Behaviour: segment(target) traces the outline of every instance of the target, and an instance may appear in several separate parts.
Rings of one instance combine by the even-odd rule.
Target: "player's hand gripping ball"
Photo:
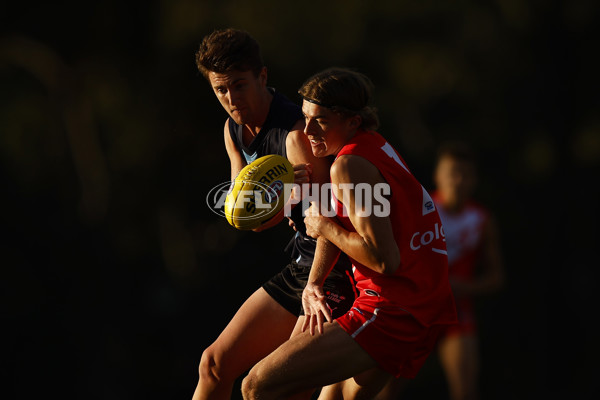
[[[279,155],[268,155],[257,159],[243,168],[235,179],[225,201],[224,212],[229,223],[236,228],[242,230],[250,230],[255,229],[281,211],[291,194],[291,187],[294,182],[294,172],[293,167],[287,159]]]

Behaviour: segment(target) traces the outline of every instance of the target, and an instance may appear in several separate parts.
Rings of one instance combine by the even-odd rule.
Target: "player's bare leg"
[[[311,400],[312,396],[316,389],[310,389],[290,396],[285,400]],[[296,325],[292,331],[291,338],[302,333],[302,330],[306,317],[302,315],[303,316],[299,316]]]
[[[394,378],[388,373],[378,368],[373,369],[365,372],[341,382],[336,383],[323,388],[318,400],[344,400],[348,399],[359,400],[369,400],[374,399],[377,394],[388,382]]]
[[[452,335],[441,340],[439,344],[439,355],[441,364],[445,372],[447,378],[451,400],[477,400],[479,397],[477,385],[478,385],[479,364],[477,336],[471,335]]]
[[[302,333],[302,329],[306,317],[303,315],[302,315],[297,318],[297,320],[296,324],[290,336],[291,337],[293,337],[301,333]]]
[[[264,289],[260,288],[247,299],[214,343],[203,352],[199,368],[199,381],[192,400],[211,399],[209,400],[230,399],[235,380],[265,356],[271,352],[288,339],[298,318],[289,312],[274,300]]]
[[[401,398],[402,393],[406,387],[410,380],[405,378],[396,378],[390,380],[377,395],[374,400],[396,400]]]
[[[323,334],[317,334],[313,336],[308,332],[304,332],[293,337],[253,367],[242,383],[242,392],[245,399],[281,399],[310,389],[317,388],[340,381],[375,367],[375,361],[336,323],[325,323]]]

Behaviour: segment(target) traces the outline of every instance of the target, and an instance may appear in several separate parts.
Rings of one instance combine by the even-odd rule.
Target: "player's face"
[[[470,162],[459,160],[449,156],[444,156],[439,161],[435,173],[435,181],[437,188],[446,204],[451,207],[461,207],[468,199],[471,195],[475,185],[475,174],[474,167]]]
[[[313,154],[317,157],[323,157],[331,155],[336,155],[346,143],[354,134],[360,122],[356,117],[345,118],[329,109],[304,100],[302,109],[305,119],[305,125],[304,132],[310,141]]]
[[[261,121],[254,121],[263,115],[258,110],[263,103],[262,98],[266,84],[266,69],[263,69],[257,78],[252,71],[234,71],[223,73],[209,72],[208,77],[214,92],[223,107],[236,123],[240,125],[258,123]]]

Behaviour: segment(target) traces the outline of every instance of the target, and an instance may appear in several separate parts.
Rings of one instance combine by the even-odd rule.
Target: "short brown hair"
[[[216,30],[204,37],[196,54],[196,63],[199,70],[204,77],[208,79],[208,72],[224,73],[230,71],[246,71],[251,70],[257,77],[264,66],[260,52],[260,48],[256,40],[245,31],[231,28],[221,30]]]
[[[330,109],[333,111],[345,116],[359,115],[362,119],[361,128],[369,130],[373,130],[377,128],[379,124],[376,108],[372,106],[372,97],[373,85],[370,79],[363,74],[349,69],[335,67],[327,69],[316,74],[309,78],[302,86],[298,92],[305,100]]]

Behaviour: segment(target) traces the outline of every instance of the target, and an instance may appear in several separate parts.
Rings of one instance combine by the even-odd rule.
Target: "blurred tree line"
[[[229,167],[221,136],[225,115],[204,78],[196,70],[193,56],[202,37],[218,27],[245,28],[261,43],[271,85],[298,103],[297,89],[308,76],[331,65],[353,67],[373,78],[383,134],[403,154],[414,173],[429,189],[436,146],[447,138],[468,141],[479,151],[481,180],[477,197],[499,217],[509,287],[480,306],[483,359],[482,389],[486,399],[543,397],[551,394],[583,399],[598,395],[597,370],[598,343],[589,323],[596,310],[598,225],[600,138],[600,104],[598,96],[598,4],[595,0],[547,1],[494,0],[490,1],[315,1],[155,0],[146,2],[105,0],[98,2],[40,2],[7,5],[0,18],[0,180],[2,184],[1,245],[3,312],[7,335],[3,343],[3,368],[8,381],[2,395],[14,399],[59,395],[63,398],[191,398],[201,352],[218,334],[244,299],[287,261],[282,250],[292,233],[285,225],[260,234],[236,231],[207,207],[205,197],[211,187],[228,179]],[[415,382],[414,398],[443,398],[443,378],[433,369]]]

